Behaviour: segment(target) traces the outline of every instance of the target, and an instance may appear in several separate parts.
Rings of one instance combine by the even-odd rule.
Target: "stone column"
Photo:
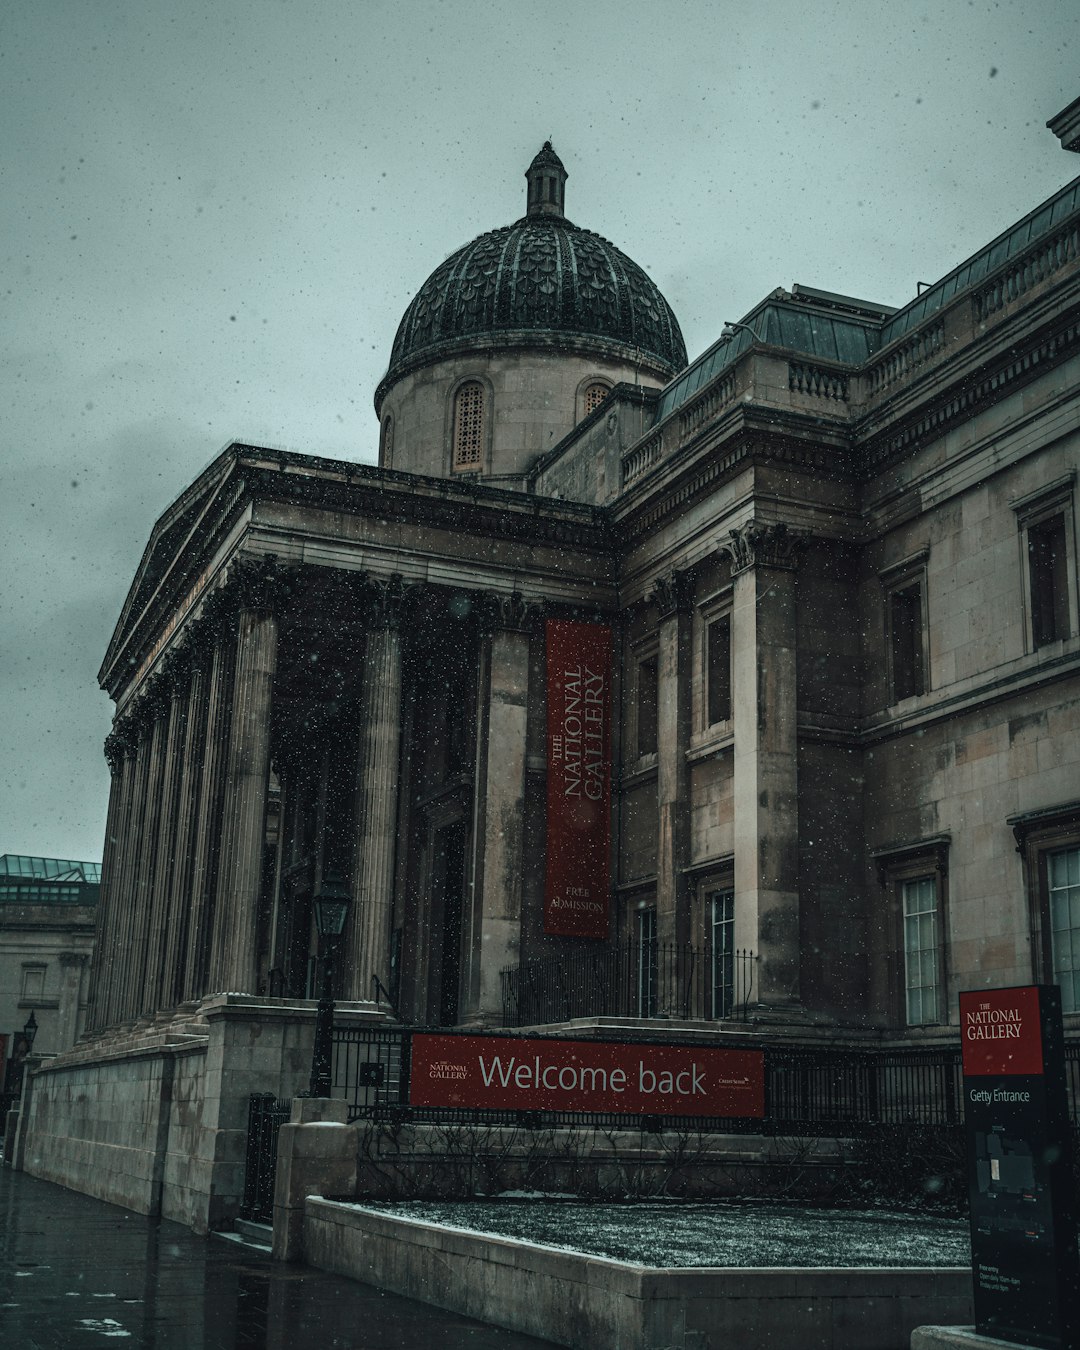
[[[209,648],[209,669],[207,675],[207,718],[202,770],[192,826],[192,851],[188,937],[181,998],[198,999],[210,990],[210,958],[221,833],[222,797],[229,738],[235,637],[219,591],[204,608],[205,640]]]
[[[215,991],[257,992],[257,915],[262,883],[270,754],[270,722],[277,655],[278,620],[274,612],[274,570],[260,561],[241,560],[233,569],[231,581],[238,605],[237,646],[222,821],[220,861],[214,914],[211,981]]]
[[[163,676],[153,676],[147,683],[143,698],[148,718],[152,718],[145,802],[139,834],[140,853],[135,882],[134,921],[130,957],[132,970],[131,1005],[133,1017],[154,1012],[150,974],[154,965],[150,948],[155,876],[158,852],[169,715],[171,701],[167,683]]]
[[[353,905],[345,940],[344,996],[356,1000],[376,999],[373,976],[377,975],[386,989],[390,982],[389,962],[394,893],[401,738],[401,622],[406,595],[399,576],[372,585],[369,606],[371,625],[365,644],[357,805],[357,843],[354,868]]]
[[[138,739],[123,881],[123,913],[118,932],[118,987],[117,1020],[127,1021],[138,1017],[142,1004],[142,986],[146,941],[145,904],[153,858],[151,844],[156,806],[154,782],[160,757],[160,724],[155,686],[150,682],[146,690],[137,700],[131,714],[133,726]]]
[[[693,582],[688,573],[675,573],[657,581],[652,597],[659,607],[657,717],[657,879],[656,888],[657,938],[661,945],[684,944],[691,938],[685,870],[689,851],[689,777],[686,759],[690,733],[690,667]],[[665,988],[660,991],[662,1010],[674,1014],[677,1010],[677,989]],[[673,973],[676,967],[670,962],[661,962],[661,969]]]
[[[800,952],[798,853],[796,631],[795,568],[803,540],[781,524],[750,522],[732,533],[721,549],[731,560],[734,589],[732,612],[736,946],[756,948],[756,987],[750,1001],[770,1010],[800,1010]]]
[[[117,904],[113,926],[112,990],[110,1023],[126,1021],[134,1015],[129,998],[131,971],[130,951],[135,917],[135,886],[140,850],[140,829],[146,797],[146,783],[149,753],[149,726],[137,708],[124,717],[124,721],[130,741],[130,788],[120,844]]]
[[[192,881],[202,770],[207,738],[208,672],[212,649],[194,625],[188,637],[190,668],[184,717],[175,842],[175,860],[171,881],[168,924],[164,947],[161,1002],[163,1007],[172,1007],[184,997],[184,984],[190,916],[193,904]]]
[[[524,854],[524,802],[526,786],[530,632],[532,612],[521,595],[494,597],[488,611],[493,629],[488,640],[486,658],[486,686],[481,692],[484,702],[478,722],[478,735],[473,889],[463,988],[463,1020],[500,1023],[502,1014],[501,970],[519,962]]]
[[[122,832],[130,798],[131,776],[130,745],[119,724],[105,740],[105,755],[110,768],[111,784],[103,855],[102,878],[95,920],[94,962],[91,973],[88,1025],[94,1031],[109,1024],[109,1006],[115,950],[115,926],[119,910],[119,875],[123,852]]]
[[[181,647],[165,658],[164,677],[168,698],[168,710],[164,742],[161,802],[151,891],[144,1002],[144,1010],[152,1012],[170,1006],[162,997],[165,939],[169,920],[173,875],[176,863],[176,817],[182,759],[189,665]]]

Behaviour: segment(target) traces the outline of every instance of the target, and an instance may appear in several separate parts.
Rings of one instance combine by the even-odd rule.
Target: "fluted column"
[[[147,717],[152,719],[149,741],[149,751],[143,811],[138,833],[139,855],[135,877],[132,939],[130,951],[131,979],[129,993],[131,1016],[137,1016],[153,1010],[148,985],[148,973],[152,968],[150,944],[156,862],[158,852],[169,708],[169,698],[166,685],[160,677],[152,677],[143,696]]]
[[[164,951],[175,862],[177,797],[179,790],[189,667],[183,650],[179,647],[166,659],[164,676],[168,702],[164,740],[161,796],[150,903],[146,974],[144,984],[143,1011],[154,1011],[169,1006],[162,998]]]
[[[534,611],[517,592],[509,596],[495,597],[488,608],[491,632],[486,645],[478,734],[476,824],[472,902],[467,935],[463,987],[463,1020],[500,1023],[502,1012],[501,971],[520,960],[521,908],[524,864],[524,803],[526,786],[530,634]]]
[[[161,1001],[163,1007],[173,1006],[183,998],[190,915],[193,907],[192,882],[199,797],[207,734],[208,674],[211,652],[203,643],[189,637],[190,671],[187,685],[176,821],[175,859],[171,880],[168,923],[164,946]]]
[[[402,666],[400,625],[406,595],[399,576],[372,584],[368,609],[371,626],[365,641],[357,803],[357,841],[353,883],[354,899],[345,941],[346,953],[343,986],[347,998],[364,1000],[376,998],[373,976],[377,975],[385,989],[390,985],[389,963],[395,875],[401,736],[400,726]]]
[[[263,873],[268,782],[270,763],[270,723],[277,656],[278,621],[273,609],[275,594],[272,575],[259,562],[245,562],[232,573],[238,605],[236,658],[222,822],[221,849],[214,919],[211,982],[215,989],[255,993],[257,978],[257,920]]]
[[[665,945],[687,942],[691,935],[685,870],[689,852],[689,774],[686,760],[690,731],[690,666],[693,583],[688,573],[674,573],[658,581],[652,594],[660,612],[657,670],[657,857],[656,907],[658,943]],[[672,986],[659,989],[661,1010],[674,1014],[678,1010],[680,990]],[[660,966],[670,974],[676,967],[665,961]]]
[[[731,558],[734,585],[732,627],[736,945],[757,948],[757,985],[750,1001],[782,1011],[798,1009],[801,996],[798,852],[796,632],[795,570],[803,541],[782,524],[749,523],[732,534],[721,550]]]
[[[231,715],[232,682],[235,642],[230,620],[222,611],[219,592],[205,608],[206,641],[210,648],[207,688],[206,732],[201,776],[194,808],[188,935],[181,998],[196,999],[210,991],[210,961],[221,832],[222,799]]]
[[[126,1019],[125,997],[128,966],[127,956],[132,916],[131,889],[137,855],[137,827],[141,809],[140,787],[145,759],[145,741],[141,724],[134,717],[125,717],[123,721],[126,761],[124,772],[125,792],[119,823],[115,872],[115,887],[110,920],[110,948],[105,958],[108,964],[109,996],[106,1026]]]
[[[120,834],[130,790],[129,759],[125,738],[115,729],[105,740],[105,754],[110,770],[111,780],[102,865],[102,877],[95,920],[95,937],[93,965],[91,970],[88,1015],[88,1025],[92,1031],[108,1025],[108,1008],[115,936],[113,929],[116,913],[118,863],[120,856]]]

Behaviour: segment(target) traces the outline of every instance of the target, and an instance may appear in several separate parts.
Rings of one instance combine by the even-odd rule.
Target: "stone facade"
[[[37,1026],[33,1053],[50,1055],[72,1047],[85,1028],[98,887],[97,865],[15,855],[0,856],[0,1040],[9,1060],[32,1013]],[[5,1092],[4,1072],[0,1068],[0,1099]]]
[[[919,1043],[948,1037],[959,989],[1039,979],[1062,981],[1070,1026],[1080,1014],[1067,899],[1080,906],[1080,634],[1075,491],[1080,439],[1080,179],[899,311],[805,288],[774,292],[696,361],[656,388],[626,378],[626,329],[566,335],[526,310],[477,339],[476,326],[396,350],[377,408],[393,421],[378,468],[232,444],[158,520],[100,672],[118,713],[107,749],[113,773],[87,1060],[138,1027],[195,1015],[225,993],[254,997],[268,1019],[314,994],[316,896],[351,896],[337,990],[348,1013],[431,1025],[488,1027],[515,1020],[505,976],[525,967],[552,986],[586,941],[545,934],[545,619],[570,618],[610,625],[616,657],[610,945],[623,944],[637,966],[618,1003],[578,1011],[646,1031],[654,1017],[720,1025],[734,1015],[762,1036],[804,1030]],[[454,473],[455,400],[464,380],[487,397],[469,405],[472,470]],[[693,951],[696,1003],[656,955]],[[439,303],[473,305],[471,282],[439,272]],[[248,1078],[284,1091],[273,1047]],[[613,385],[601,404],[585,410],[583,385],[594,376]],[[61,1174],[32,1143],[42,1173]]]

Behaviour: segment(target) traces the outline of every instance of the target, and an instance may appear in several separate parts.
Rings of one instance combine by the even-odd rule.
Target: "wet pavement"
[[[553,1343],[498,1329],[307,1267],[274,1262],[261,1251],[219,1238],[199,1238],[180,1225],[139,1215],[0,1166],[0,1346],[5,1350],[122,1350],[374,1350],[554,1350]]]

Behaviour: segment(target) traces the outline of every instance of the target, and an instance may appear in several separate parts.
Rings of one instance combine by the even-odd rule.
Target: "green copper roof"
[[[795,352],[858,366],[867,361],[873,354],[914,329],[966,289],[978,285],[1043,238],[1051,238],[1080,208],[1080,182],[1077,178],[904,307],[884,318],[852,317],[822,311],[815,303],[781,291],[767,298],[742,321],[765,343]],[[752,344],[752,336],[741,326],[730,340],[720,339],[665,387],[658,405],[657,422],[669,415],[742,355]]]

